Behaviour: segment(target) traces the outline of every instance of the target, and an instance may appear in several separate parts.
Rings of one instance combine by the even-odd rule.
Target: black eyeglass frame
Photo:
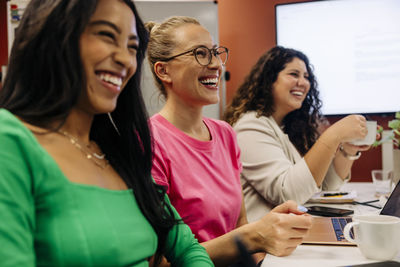
[[[223,46],[213,47],[215,48],[210,49],[207,47],[203,45],[201,45],[192,49],[173,56],[162,60],[163,61],[169,61],[176,58],[177,57],[190,53],[193,53],[193,55],[198,63],[203,66],[207,66],[211,63],[212,59],[212,55],[213,56],[220,60],[220,58],[219,56],[221,53],[218,54],[217,50],[221,48],[225,49],[226,50],[222,53],[226,52],[226,58],[225,62],[222,62],[222,65],[225,65],[228,59],[229,55],[229,49]],[[200,48],[204,48],[208,50],[211,55],[210,59],[209,57],[209,62],[205,65],[200,63],[196,55],[195,51]]]

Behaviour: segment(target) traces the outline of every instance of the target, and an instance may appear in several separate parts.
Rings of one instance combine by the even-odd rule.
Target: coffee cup
[[[375,260],[389,260],[394,258],[400,250],[400,218],[386,215],[361,215],[353,217],[353,222],[348,223],[343,230],[344,236],[349,242],[357,244],[358,247],[363,255],[367,258]],[[351,229],[354,229],[354,236],[350,236]]]
[[[363,138],[361,139],[357,139],[350,142],[351,144],[359,146],[364,145],[371,145],[375,142],[376,138],[377,126],[377,122],[375,121],[366,121],[366,126],[368,131],[367,135]]]

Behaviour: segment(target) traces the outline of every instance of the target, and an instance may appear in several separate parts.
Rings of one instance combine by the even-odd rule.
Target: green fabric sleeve
[[[36,266],[36,260],[34,244],[34,238],[36,226],[35,209],[40,197],[39,190],[44,182],[44,171],[39,163],[41,155],[29,130],[22,126],[20,121],[10,115],[4,115],[5,110],[1,111],[0,122],[0,263],[1,267],[16,266]],[[173,227],[167,238],[166,256],[173,266],[197,267],[214,266],[205,250],[194,237],[189,227],[185,224],[179,223]],[[176,210],[172,208],[176,219],[180,218]],[[167,197],[166,202],[171,205]]]
[[[29,165],[28,161],[30,150],[25,145],[25,140],[29,137],[19,125],[12,123],[8,120],[5,122],[0,119],[0,219],[0,256],[1,266],[35,266],[35,259],[33,239],[33,234],[35,226],[34,211],[33,186],[31,176],[32,170]]]
[[[199,244],[197,240],[194,236],[189,226],[182,222],[175,225],[168,235],[167,240],[166,257],[173,267],[178,267],[182,266],[189,267],[197,267],[214,266],[214,265],[206,251],[204,247]],[[173,211],[174,215],[176,219],[181,219],[178,213],[175,209],[170,203],[169,199],[166,195],[166,201],[171,207]]]

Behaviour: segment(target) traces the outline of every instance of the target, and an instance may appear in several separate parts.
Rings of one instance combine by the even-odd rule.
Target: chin
[[[218,98],[210,100],[211,101],[207,101],[209,102],[208,105],[218,104],[219,102],[219,96]]]
[[[116,108],[116,102],[114,103],[105,103],[101,105],[98,105],[94,106],[94,110],[96,111],[96,114],[103,114],[113,112]]]
[[[302,104],[303,102],[299,103],[294,103],[292,106],[293,111],[296,110],[300,109],[302,106]]]

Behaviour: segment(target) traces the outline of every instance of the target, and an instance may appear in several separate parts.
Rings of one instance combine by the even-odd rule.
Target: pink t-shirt
[[[240,160],[240,152],[233,129],[225,122],[206,118],[202,118],[209,130],[212,137],[212,141],[200,141],[187,135],[173,125],[160,115],[156,114],[150,119],[154,141],[154,156],[152,174],[156,182],[167,187],[167,193],[173,205],[177,210],[185,223],[189,225],[199,242],[203,242],[217,237],[233,230],[236,226],[239,217],[242,201],[242,191],[239,177],[242,167]]]

